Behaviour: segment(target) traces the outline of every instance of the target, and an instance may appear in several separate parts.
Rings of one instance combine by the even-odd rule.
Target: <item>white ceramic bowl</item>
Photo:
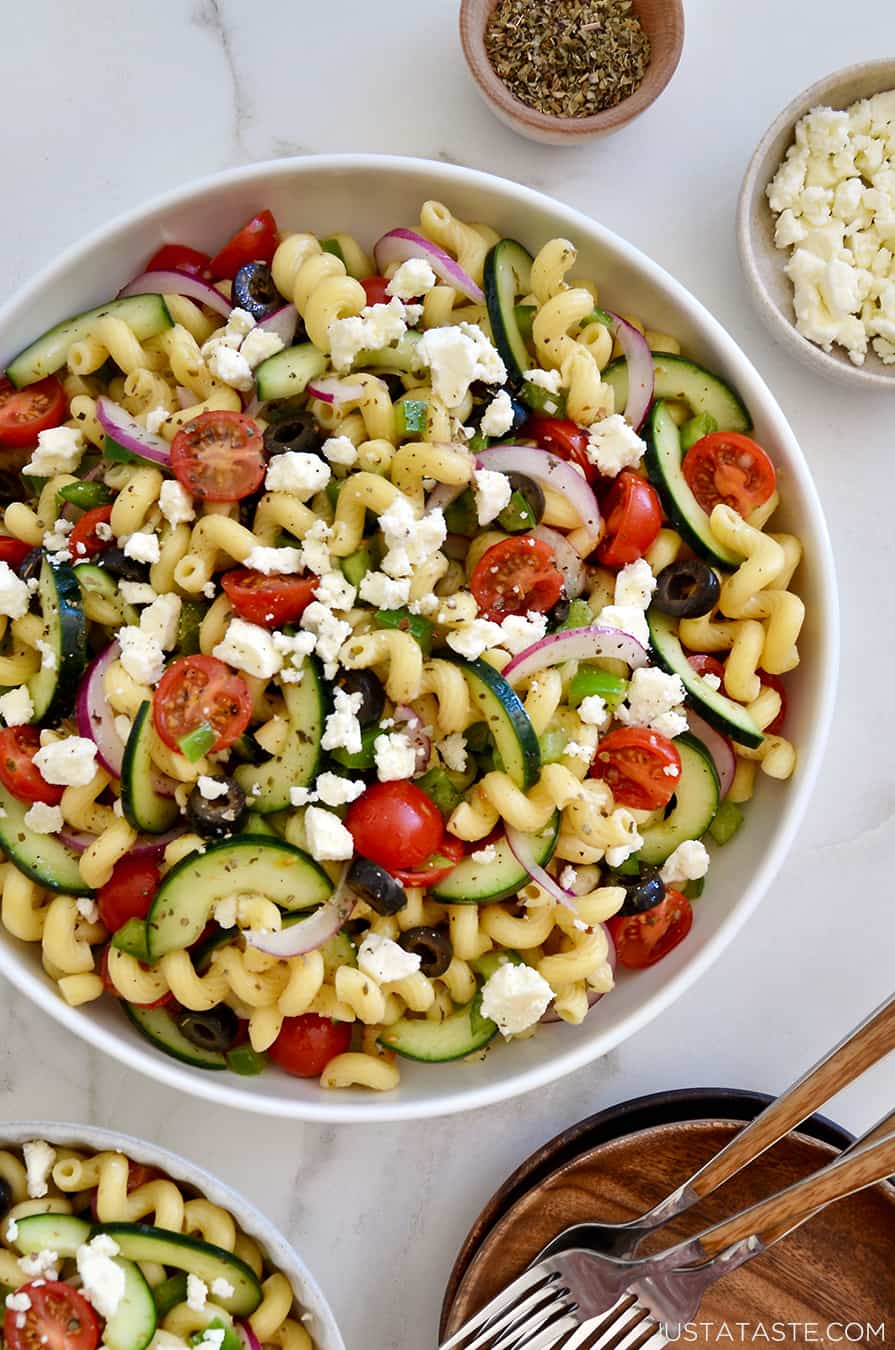
[[[649,327],[677,335],[685,351],[734,382],[752,411],[757,435],[777,463],[782,498],[781,525],[802,536],[807,562],[797,580],[809,614],[800,645],[803,663],[789,681],[791,693],[787,730],[798,746],[800,761],[794,781],[781,785],[763,779],[743,830],[714,858],[710,883],[687,941],[654,969],[623,978],[580,1027],[551,1025],[529,1040],[498,1047],[483,1062],[425,1066],[403,1062],[401,1087],[392,1095],[328,1091],[272,1070],[250,1079],[192,1069],[152,1049],[131,1027],[111,999],[70,1010],[40,968],[39,949],[0,932],[0,971],[61,1024],[130,1066],[177,1088],[243,1109],[318,1121],[369,1122],[439,1116],[477,1108],[537,1088],[601,1057],[659,1014],[703,973],[750,916],[788,852],[808,803],[829,732],[838,666],[838,609],[832,552],[821,507],[804,457],[775,399],[745,354],[706,309],[677,281],[636,249],[583,214],[520,185],[452,165],[373,155],[317,157],[247,166],[181,189],[108,225],[62,255],[0,311],[0,358],[7,358],[62,317],[102,302],[136,271],[164,238],[212,250],[259,207],[271,207],[281,227],[319,232],[350,231],[369,245],[389,227],[415,222],[421,201],[434,196],[468,219],[485,221],[535,248],[559,232],[580,248],[579,270],[598,279],[604,304],[647,319]]]
[[[229,1212],[243,1231],[259,1243],[272,1266],[287,1276],[304,1311],[311,1316],[307,1326],[317,1350],[345,1350],[344,1343],[326,1299],[307,1267],[279,1230],[258,1210],[239,1194],[197,1165],[150,1142],[95,1126],[42,1121],[0,1123],[0,1149],[19,1147],[27,1141],[41,1139],[57,1147],[70,1147],[95,1152],[118,1150],[135,1162],[157,1168]]]

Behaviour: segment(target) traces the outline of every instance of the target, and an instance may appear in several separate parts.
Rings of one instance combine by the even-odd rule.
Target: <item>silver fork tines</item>
[[[481,1310],[466,1322],[446,1341],[442,1343],[440,1350],[460,1350],[461,1344],[464,1350],[472,1350],[472,1346],[481,1342],[470,1342],[466,1339],[485,1327],[493,1327],[496,1320],[528,1292],[544,1284],[544,1272],[535,1267],[526,1271],[497,1295]],[[548,1283],[557,1283],[559,1276],[554,1271],[548,1278]]]

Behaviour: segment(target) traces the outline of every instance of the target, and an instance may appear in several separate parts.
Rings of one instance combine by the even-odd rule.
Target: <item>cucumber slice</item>
[[[36,833],[25,824],[24,819],[30,804],[19,801],[0,784],[0,846],[19,871],[47,889],[77,896],[91,896],[95,892],[82,880],[77,855],[54,836]]]
[[[144,1350],[155,1334],[158,1322],[158,1314],[151,1290],[139,1267],[130,1260],[117,1257],[113,1261],[124,1272],[125,1282],[122,1298],[115,1313],[106,1320],[103,1335],[103,1344],[110,1350]]]
[[[83,596],[96,595],[111,604],[119,617],[121,625],[139,625],[139,616],[134,607],[123,600],[115,578],[103,568],[91,563],[79,563],[72,568]]]
[[[693,669],[682,647],[675,628],[676,620],[652,607],[646,614],[650,635],[650,645],[657,663],[668,673],[679,675],[687,692],[689,700],[707,722],[736,742],[755,749],[764,741],[763,733],[745,708],[711,686]]]
[[[118,1244],[122,1258],[136,1262],[150,1262],[194,1274],[210,1287],[218,1279],[223,1279],[233,1287],[234,1293],[227,1297],[215,1295],[215,1300],[231,1315],[243,1317],[251,1315],[261,1302],[262,1293],[259,1281],[249,1266],[230,1252],[195,1238],[143,1224],[111,1223],[94,1226],[93,1233],[106,1233]]]
[[[654,396],[655,400],[682,400],[688,404],[694,414],[709,413],[715,420],[719,430],[748,433],[752,428],[752,419],[738,392],[722,378],[691,361],[678,355],[653,352],[653,362],[655,375]],[[615,408],[625,408],[627,397],[627,362],[623,356],[607,365],[601,378],[615,390]]]
[[[666,512],[687,544],[698,554],[712,564],[728,570],[738,567],[743,559],[716,539],[711,529],[709,517],[699,504],[683,474],[679,431],[665,403],[660,400],[653,404],[647,423],[645,463],[649,478],[658,490]]]
[[[149,833],[160,834],[171,828],[180,813],[175,799],[161,796],[153,786],[153,768],[151,756],[152,719],[150,701],[146,700],[141,705],[134,719],[123,757],[121,777],[121,800],[125,817],[134,829]]]
[[[395,373],[412,373],[420,367],[416,349],[423,333],[410,329],[394,345],[375,349],[363,349],[357,354],[352,363],[352,370],[369,370]]]
[[[420,1062],[437,1063],[461,1059],[482,1049],[494,1039],[498,1031],[497,1024],[481,1015],[481,992],[469,1003],[439,1023],[423,1017],[411,1018],[404,1017],[382,1032],[378,1039],[380,1045],[406,1058]]]
[[[637,854],[639,861],[655,865],[662,864],[682,841],[700,839],[711,824],[720,803],[720,784],[710,753],[703,743],[688,734],[682,734],[676,738],[674,743],[680,753],[682,773],[675,795],[675,804],[669,814],[655,824],[641,829],[643,844]]]
[[[34,707],[33,722],[52,721],[71,712],[78,684],[86,666],[86,620],[80,605],[80,588],[72,567],[52,563],[44,556],[39,577],[38,595],[44,626],[43,641],[48,644],[50,650],[39,671],[28,679],[27,685]]]
[[[263,402],[274,399],[287,399],[304,392],[310,381],[323,374],[327,366],[327,357],[310,342],[306,342],[277,353],[261,363],[255,371],[257,398]]]
[[[226,897],[241,892],[261,893],[288,911],[304,910],[325,902],[334,889],[329,877],[309,855],[283,841],[263,836],[241,835],[209,846],[201,853],[193,853],[184,858],[167,873],[156,894],[147,918],[148,948],[154,961],[170,951],[185,949],[200,936],[210,917],[215,904]]]
[[[64,364],[71,346],[89,335],[98,319],[110,315],[124,320],[140,342],[156,336],[174,324],[161,295],[147,294],[117,299],[68,319],[47,331],[26,348],[11,363],[5,372],[15,388],[21,388],[40,380],[53,373]]]
[[[91,1224],[72,1215],[51,1213],[29,1215],[17,1220],[15,1246],[23,1255],[32,1255],[45,1250],[55,1251],[60,1257],[74,1257],[77,1251],[90,1238]]]
[[[473,704],[478,708],[487,724],[506,771],[516,785],[525,792],[538,780],[541,766],[540,750],[537,736],[518,696],[503,676],[487,663],[480,660],[468,661],[458,659],[457,663],[462,669],[468,684]]]
[[[522,245],[513,239],[506,238],[501,240],[491,248],[486,257],[483,272],[483,285],[488,313],[495,344],[506,366],[510,383],[517,386],[524,382],[524,371],[531,367],[532,360],[520,330],[516,309],[516,296],[528,294],[530,287],[532,257]]]
[[[187,1277],[185,1272],[179,1272],[154,1286],[152,1291],[158,1319],[161,1320],[177,1305],[186,1301],[187,1295]]]
[[[123,1006],[127,1015],[138,1031],[158,1049],[182,1062],[204,1070],[225,1070],[228,1066],[225,1054],[212,1050],[202,1050],[182,1034],[167,1007],[145,1008],[124,1002]]]
[[[470,855],[461,862],[441,881],[432,888],[431,894],[438,902],[450,904],[484,904],[493,903],[518,893],[530,881],[529,872],[516,860],[505,837],[493,844],[496,857],[489,863],[478,862]],[[559,833],[560,817],[558,811],[539,837],[534,860],[541,866],[545,865],[553,855]]]
[[[307,785],[314,781],[319,770],[322,739],[329,701],[323,683],[319,665],[312,657],[306,657],[302,666],[301,683],[284,685],[282,691],[289,723],[289,732],[284,752],[257,765],[244,764],[237,768],[234,777],[245,793],[248,802],[254,812],[268,814],[290,807],[290,787]]]

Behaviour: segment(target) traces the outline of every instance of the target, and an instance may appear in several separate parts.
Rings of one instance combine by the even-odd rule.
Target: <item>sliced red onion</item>
[[[431,756],[431,739],[424,731],[421,719],[413,709],[406,705],[397,705],[393,717],[396,726],[400,727],[402,733],[414,748],[416,753],[416,765],[413,776],[415,777],[424,773],[428,767]]]
[[[615,313],[608,311],[613,321],[612,330],[623,349],[627,361],[628,391],[624,415],[627,421],[638,431],[646,417],[654,393],[654,366],[652,353],[644,336],[631,324]]]
[[[736,771],[736,756],[733,744],[728,737],[715,729],[698,714],[688,708],[686,713],[690,730],[707,748],[715,765],[720,783],[720,794],[722,799],[728,794]]]
[[[589,540],[582,549],[582,556],[586,556],[599,538],[601,518],[599,505],[592,489],[583,476],[569,463],[547,451],[530,446],[514,445],[501,445],[483,451],[476,455],[477,467],[508,473],[517,472],[534,479],[543,487],[561,494],[567,498],[578,514]]]
[[[240,1320],[236,1320],[234,1324],[236,1330],[243,1344],[244,1350],[262,1350],[261,1343],[248,1322]]]
[[[286,958],[307,953],[320,947],[338,932],[351,914],[356,898],[347,885],[349,864],[345,864],[332,896],[323,905],[308,917],[276,932],[254,932],[244,929],[243,934],[247,944],[275,957]]]
[[[648,663],[647,653],[641,644],[631,635],[619,629],[597,625],[585,628],[577,628],[551,634],[517,654],[502,670],[503,677],[514,687],[539,670],[570,660],[609,659],[623,661],[634,670]]]
[[[436,509],[445,509],[465,491],[464,485],[437,484],[426,500],[426,513]]]
[[[181,825],[160,836],[139,836],[128,852],[128,856],[154,859],[161,856],[168,845],[186,832],[186,825]],[[59,832],[58,839],[74,851],[80,854],[96,842],[98,836],[86,832],[65,830]]]
[[[506,838],[511,851],[519,864],[526,870],[531,878],[558,902],[573,911],[577,910],[576,899],[573,893],[567,891],[535,860],[535,848],[538,836],[523,832],[507,824],[506,829]]]
[[[57,837],[66,846],[76,853],[82,853],[94,843],[96,842],[97,836],[88,832],[64,829],[59,831]]]
[[[258,322],[257,326],[259,330],[278,335],[286,348],[292,344],[298,324],[298,314],[294,304],[288,304],[278,308],[266,317]]]
[[[308,382],[307,389],[309,396],[328,404],[337,406],[352,399],[363,397],[364,391],[362,386],[341,380],[334,376]]]
[[[160,436],[150,432],[138,423],[134,417],[123,408],[102,394],[97,400],[96,409],[97,419],[105,434],[126,450],[149,461],[170,469],[170,445]]]
[[[141,294],[173,294],[185,296],[228,318],[233,307],[229,299],[209,283],[191,275],[172,270],[147,272],[136,277],[117,294],[119,298]]]
[[[125,746],[115,728],[115,714],[105,694],[103,683],[106,670],[120,655],[120,644],[115,640],[91,662],[80,685],[76,699],[76,719],[80,736],[92,740],[97,748],[97,755],[102,766],[115,777],[120,779]]]
[[[534,536],[543,540],[553,549],[557,566],[563,574],[568,597],[573,600],[582,594],[585,584],[585,570],[581,557],[565,535],[554,529],[539,524],[532,532]]]
[[[387,232],[374,246],[374,257],[380,272],[384,273],[389,266],[401,263],[411,258],[423,258],[428,262],[440,280],[456,289],[475,303],[485,304],[484,292],[461,266],[446,251],[413,230],[401,227]]]

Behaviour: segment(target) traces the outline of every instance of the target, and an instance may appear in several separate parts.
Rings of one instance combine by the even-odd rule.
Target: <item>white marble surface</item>
[[[140,1133],[205,1162],[263,1206],[296,1241],[330,1295],[351,1350],[411,1350],[434,1343],[437,1307],[454,1252],[487,1195],[532,1148],[591,1110],[639,1093],[694,1084],[778,1089],[891,989],[894,949],[890,868],[895,846],[895,774],[890,750],[893,642],[883,615],[892,613],[892,397],[857,395],[820,383],[772,345],[751,308],[736,262],[733,231],[736,192],[751,149],[780,106],[819,75],[895,46],[895,13],[889,0],[863,0],[848,24],[833,0],[750,0],[749,5],[687,0],[688,33],[681,67],[666,94],[647,115],[610,141],[570,151],[539,147],[518,139],[491,118],[468,79],[457,42],[455,0],[267,0],[263,6],[235,0],[31,0],[4,13],[0,116],[4,190],[0,285],[4,294],[91,227],[165,189],[231,165],[271,157],[339,150],[387,151],[453,160],[522,180],[594,214],[670,268],[717,313],[769,380],[811,460],[829,516],[840,569],[845,634],[839,712],[822,780],[792,856],[755,918],[707,976],[661,1019],[592,1070],[520,1102],[440,1123],[353,1129],[255,1119],[178,1096],[103,1060],[5,988],[0,990],[0,1115],[85,1119]],[[891,1061],[836,1101],[832,1114],[860,1128],[892,1106]]]

